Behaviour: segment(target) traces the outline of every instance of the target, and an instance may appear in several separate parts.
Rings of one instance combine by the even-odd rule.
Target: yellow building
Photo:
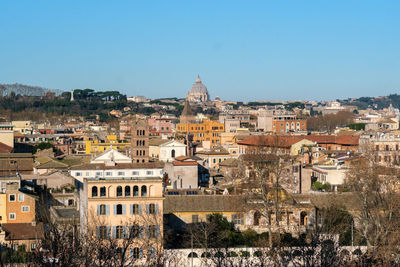
[[[184,135],[189,134],[193,135],[193,141],[197,142],[209,141],[211,147],[215,146],[221,143],[221,135],[224,131],[224,124],[214,121],[207,119],[202,120],[204,121],[199,122],[195,122],[179,123],[177,126],[177,134]]]
[[[117,137],[116,135],[108,135],[107,138],[107,142],[103,143],[99,142],[99,140],[89,141],[89,140],[85,142],[85,153],[88,154],[97,153],[101,153],[105,151],[111,147],[109,146],[114,146],[112,147],[118,150],[118,149],[122,149],[130,147],[130,143],[126,143],[118,142]]]
[[[7,211],[6,207],[7,199],[7,195],[5,194],[0,194],[0,224],[8,223],[7,222]]]

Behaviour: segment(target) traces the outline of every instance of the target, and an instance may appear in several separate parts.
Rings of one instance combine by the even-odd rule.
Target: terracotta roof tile
[[[237,142],[239,145],[258,146],[270,146],[286,148],[290,148],[294,144],[302,140],[306,139],[310,141],[315,142],[319,144],[329,144],[352,145],[359,145],[359,136],[347,135],[338,136],[332,135],[315,135],[293,136],[267,136],[252,136],[243,140]]]
[[[5,230],[6,234],[5,239],[8,240],[25,240],[40,239],[44,238],[44,234],[43,225],[42,223],[39,223],[35,226],[30,223],[4,223],[6,224],[2,224],[2,226]]]
[[[0,153],[11,153],[13,149],[13,147],[7,145],[1,142],[0,143]]]
[[[195,161],[174,161],[171,163],[175,166],[196,166],[198,163]]]

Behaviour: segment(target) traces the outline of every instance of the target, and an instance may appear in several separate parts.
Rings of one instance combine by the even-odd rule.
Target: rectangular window
[[[15,220],[16,218],[16,214],[14,213],[9,213],[9,219],[11,220]]]
[[[80,172],[76,172],[75,175],[76,176],[78,177],[82,176],[82,173]]]
[[[31,248],[32,252],[34,250],[36,250],[37,245],[36,245],[35,241],[34,243],[31,243]]]
[[[118,176],[124,176],[125,174],[125,172],[118,172]]]
[[[132,175],[134,176],[139,175],[139,172],[137,171],[132,171]]]
[[[242,214],[236,214],[232,215],[232,223],[240,225],[242,225],[244,221],[244,215]]]
[[[90,172],[86,172],[85,176],[88,176],[86,177],[90,176]]]
[[[116,226],[116,233],[115,231],[116,235],[115,238],[118,239],[122,239],[123,237],[123,226]]]
[[[9,201],[11,202],[15,202],[16,200],[16,195],[14,194],[10,194],[9,197]]]
[[[102,215],[106,215],[106,205],[102,204],[99,206],[99,214]]]
[[[107,227],[105,226],[99,226],[99,238],[102,239],[107,239]]]
[[[24,202],[24,194],[18,194],[18,201],[20,202]]]
[[[192,215],[192,223],[198,223],[199,221],[198,215]]]
[[[108,176],[112,176],[112,172],[106,172],[105,175]]]
[[[156,238],[157,236],[157,229],[156,225],[149,225],[148,228],[148,234],[149,238]]]
[[[96,172],[95,176],[96,175],[98,177],[102,175],[102,173],[100,172]]]
[[[146,171],[146,175],[153,175],[153,171]]]
[[[22,206],[22,212],[29,212],[30,210],[30,206]]]

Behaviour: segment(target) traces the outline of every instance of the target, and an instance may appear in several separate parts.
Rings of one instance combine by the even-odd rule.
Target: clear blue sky
[[[217,95],[226,100],[292,100],[301,99],[312,100],[384,95],[392,93],[400,93],[400,1],[320,1],[266,1],[187,1],[150,1],[98,1],[42,1],[38,0],[14,1],[0,1],[0,83],[21,83],[65,90],[76,88],[92,88],[98,90],[118,90],[130,96],[143,95],[150,97],[184,97],[199,73],[213,98]]]

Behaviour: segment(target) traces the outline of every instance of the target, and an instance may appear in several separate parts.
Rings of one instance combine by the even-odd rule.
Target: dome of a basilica
[[[196,80],[196,83],[192,85],[190,92],[190,94],[208,94],[207,87],[203,84],[202,83],[199,76],[198,76]]]

